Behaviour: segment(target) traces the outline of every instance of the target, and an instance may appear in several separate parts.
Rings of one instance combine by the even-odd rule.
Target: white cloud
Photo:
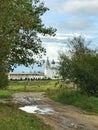
[[[62,12],[65,13],[75,14],[82,15],[91,15],[95,16],[93,15],[98,16],[98,0],[69,0],[65,2],[60,6],[60,8],[58,10],[62,8]]]
[[[60,43],[62,43],[62,40],[67,40],[67,39],[72,37],[75,36],[79,36],[81,34],[77,33],[56,33],[56,36],[52,37],[48,36],[44,36],[40,35],[39,36],[42,40],[43,41],[45,39],[49,40],[48,41],[48,43],[51,38],[51,42],[54,42],[52,40],[56,39],[55,40],[55,41],[58,40],[59,40]]]
[[[59,52],[64,51],[68,52],[66,51],[68,51],[68,47],[65,42],[65,44],[60,43],[56,43],[54,44],[51,42],[52,43],[48,42],[43,42],[43,45],[46,49],[46,56],[43,58],[46,59],[46,57],[49,57],[50,60],[54,60],[52,59],[57,60],[58,60],[58,58]]]
[[[61,13],[61,12],[64,13],[78,14],[82,15],[80,14],[87,15],[94,15],[98,16],[98,0],[61,0],[63,1],[55,0],[43,0],[46,6],[53,10],[55,10]]]
[[[87,18],[74,17],[70,18],[70,19],[66,21],[66,20],[61,24],[61,28],[65,28],[65,30],[68,29],[74,31],[86,32],[88,30],[92,30],[95,26],[93,20]]]
[[[55,59],[53,60],[58,60],[59,52],[63,52],[62,51],[66,53],[67,54],[68,54],[69,48],[67,45],[68,38],[69,39],[75,36],[76,36],[76,37],[81,35],[86,39],[90,39],[91,37],[85,34],[84,36],[84,34],[74,33],[62,34],[58,33],[54,38],[54,39],[50,37],[50,40],[48,36],[47,41],[43,41],[43,43],[42,43],[44,48],[46,48],[46,56],[42,57],[45,59],[47,58],[45,57],[49,57],[50,60]],[[56,42],[57,39],[59,39],[59,42]]]
[[[57,28],[57,32],[62,33],[70,33],[74,32],[81,33],[93,33],[92,36],[94,33],[94,32],[98,33],[98,26],[97,28],[98,20],[98,0],[60,0],[62,1],[56,0],[44,0],[46,6],[49,7],[50,10],[48,16],[44,18],[44,21],[48,24],[56,28]]]
[[[45,7],[46,5],[47,7],[52,9],[53,10],[58,10],[59,5],[59,1],[60,3],[64,2],[64,0],[60,1],[61,0],[41,0],[45,3]]]

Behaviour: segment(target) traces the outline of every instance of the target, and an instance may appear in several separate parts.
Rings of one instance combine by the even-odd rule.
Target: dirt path
[[[36,116],[44,121],[44,123],[48,124],[49,125],[54,129],[52,130],[98,130],[98,116],[94,115],[89,115],[85,113],[81,110],[80,109],[70,105],[64,105],[56,102],[44,97],[43,94],[45,93],[17,93],[13,95],[13,100],[19,102],[17,103],[21,103],[21,105],[36,105],[44,108],[46,107],[51,108],[55,111],[54,112],[53,114],[38,114],[37,112]]]

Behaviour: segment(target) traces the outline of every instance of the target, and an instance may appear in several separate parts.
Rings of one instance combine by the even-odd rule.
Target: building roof
[[[12,76],[43,76],[43,74],[37,73],[29,74],[31,73],[10,73],[7,75]]]
[[[48,58],[47,56],[46,64],[46,68],[49,67],[50,67],[50,63]]]

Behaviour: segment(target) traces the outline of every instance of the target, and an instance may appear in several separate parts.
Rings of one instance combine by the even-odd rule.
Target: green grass
[[[73,105],[81,108],[85,111],[91,113],[95,114],[94,113],[98,114],[98,99],[97,97],[93,97],[82,94],[81,93],[74,90],[68,90],[68,87],[66,91],[66,87],[65,89],[60,91],[60,90],[55,92],[55,91],[50,93],[52,94],[47,96],[49,96],[54,100],[62,103],[65,104]]]
[[[8,106],[8,104],[0,104],[0,130],[50,130],[50,127],[46,125],[40,120],[36,118],[33,114],[30,114],[23,112],[22,111],[17,109],[18,108]],[[54,85],[56,81],[48,80],[35,80],[33,81],[10,81],[9,86],[6,90],[0,90],[0,96],[1,100],[3,98],[11,98],[12,94],[18,92],[25,92],[23,91],[30,92],[41,91],[45,91],[49,88],[54,89]]]
[[[10,81],[9,83],[9,87],[5,90],[0,90],[0,98],[10,98],[13,93],[20,92],[41,92],[46,91],[51,88],[51,89],[55,89],[55,87],[54,86],[57,81],[55,80],[34,80],[32,81]]]
[[[53,90],[47,91],[47,96],[53,99],[54,100],[62,103],[65,104],[73,105],[83,109],[83,110],[87,112],[92,113],[98,114],[98,97],[89,96],[80,92],[79,89],[77,92],[76,87],[76,85],[72,84],[74,83],[66,84],[64,82],[60,82],[55,86],[57,86],[55,90],[51,89]]]
[[[23,91],[30,92],[36,92],[44,91],[47,93],[48,97],[52,98],[54,100],[62,103],[65,104],[73,105],[83,109],[86,112],[88,112],[92,114],[98,114],[98,98],[94,97],[92,97],[82,94],[78,91],[75,91],[73,84],[66,84],[62,82],[59,82],[55,80],[36,80],[32,81],[28,81],[30,82],[24,81],[11,81],[10,84],[9,88],[6,90],[4,90],[0,91],[0,98],[10,98],[13,93],[18,92],[25,92]],[[16,108],[10,107],[4,105],[0,105],[0,130],[37,130],[47,130],[51,129],[49,128],[37,119],[33,114],[29,114],[21,111]]]
[[[33,92],[38,91],[36,92],[41,91],[45,91],[49,88],[54,89],[54,85],[56,82],[56,80],[34,80],[32,81],[10,81],[10,84],[8,89],[12,91],[19,91],[17,92],[22,91],[29,91]]]
[[[98,115],[98,98],[94,97],[90,97],[86,95],[84,95],[80,93],[75,91],[72,84],[66,84],[62,82],[59,82],[55,80],[35,80],[31,81],[11,81],[8,89],[6,90],[4,90],[0,91],[0,98],[7,98],[11,97],[12,93],[19,92],[25,92],[23,91],[30,92],[28,91],[33,92],[38,92],[43,91],[47,92],[47,95],[53,99],[60,102],[65,104],[69,104],[74,105],[81,108],[86,111],[94,113],[97,113]],[[62,87],[63,85],[63,89]]]
[[[42,123],[42,121],[36,118],[33,114],[29,114],[17,109],[18,108],[15,108],[8,106],[0,104],[0,130],[50,130],[52,129],[48,126]]]
[[[0,98],[10,98],[13,92],[14,91],[4,90],[0,90]]]

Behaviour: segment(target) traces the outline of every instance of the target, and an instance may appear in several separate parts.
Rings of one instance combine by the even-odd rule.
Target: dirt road
[[[30,93],[17,93],[13,95],[13,100],[21,104],[22,106],[27,105],[34,105],[44,109],[45,107],[50,108],[53,110],[53,113],[47,114],[48,113],[43,114],[35,113],[37,117],[41,119],[45,123],[49,125],[54,129],[52,130],[98,130],[98,116],[94,115],[89,115],[84,112],[78,108],[70,105],[64,105],[60,103],[58,103],[54,101],[44,97],[44,93],[32,93],[28,92]]]

